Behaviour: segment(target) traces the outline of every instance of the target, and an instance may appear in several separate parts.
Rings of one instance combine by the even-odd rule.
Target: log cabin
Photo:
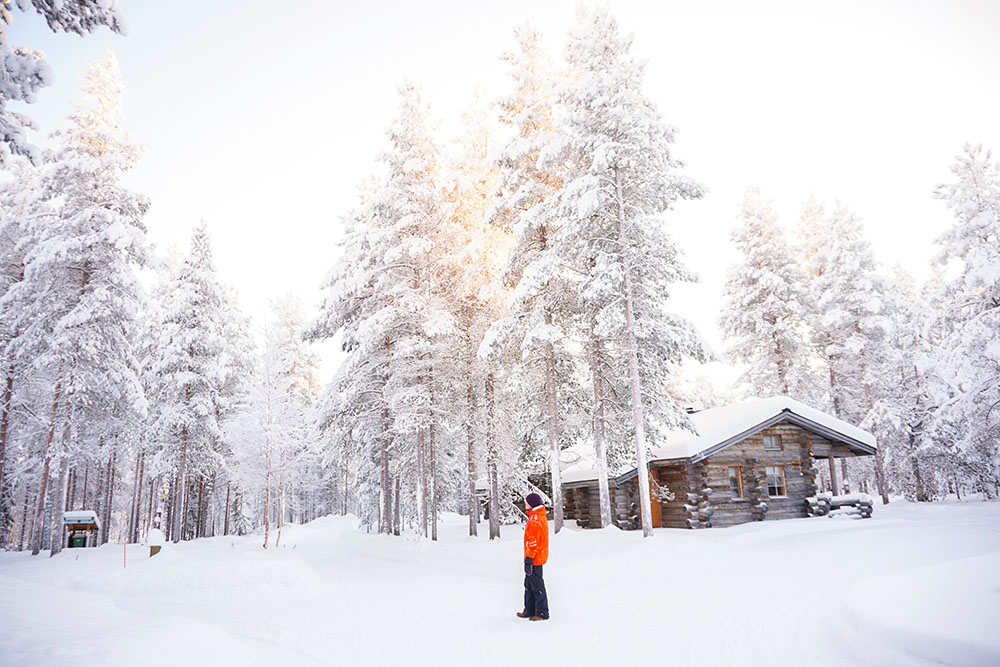
[[[696,432],[672,431],[663,446],[650,452],[649,473],[653,527],[690,528],[724,527],[754,521],[810,516],[809,498],[817,495],[818,465],[829,465],[833,494],[840,492],[835,459],[876,454],[875,436],[853,425],[787,397],[774,397],[690,413],[689,417]],[[596,470],[588,464],[579,464],[563,472],[564,511],[567,519],[574,519],[583,527],[600,527],[600,511]],[[624,529],[639,528],[637,472],[635,468],[609,479],[613,523]]]

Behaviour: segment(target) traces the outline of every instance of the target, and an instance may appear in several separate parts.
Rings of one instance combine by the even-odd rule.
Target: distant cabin
[[[64,548],[77,548],[96,547],[98,543],[98,536],[100,528],[100,522],[96,513],[87,509],[82,511],[68,511],[64,513]]]
[[[688,528],[724,527],[757,520],[805,517],[811,513],[808,498],[817,496],[817,478],[822,459],[827,459],[834,495],[840,492],[834,459],[874,455],[877,447],[874,436],[844,421],[786,397],[775,397],[695,412],[689,416],[698,434],[685,431],[671,432],[666,445],[652,453],[649,465],[652,502],[652,522],[655,527]],[[564,512],[567,519],[575,519],[583,528],[600,526],[597,474],[589,465],[578,465],[563,472]],[[613,520],[620,528],[639,528],[637,469],[633,469],[609,480]]]

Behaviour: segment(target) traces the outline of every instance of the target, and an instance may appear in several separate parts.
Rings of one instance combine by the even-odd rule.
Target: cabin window
[[[782,449],[781,440],[781,435],[763,435],[763,441],[764,449],[767,450],[778,451]]]
[[[728,466],[728,472],[731,496],[733,498],[743,498],[744,494],[743,490],[742,469],[740,466]]]
[[[786,496],[786,490],[784,466],[766,466],[766,474],[768,489],[768,494],[770,497],[781,496]]]

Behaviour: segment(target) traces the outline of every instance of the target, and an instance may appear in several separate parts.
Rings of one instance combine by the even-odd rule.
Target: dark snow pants
[[[548,601],[543,578],[543,565],[533,565],[531,574],[525,576],[524,584],[525,588],[524,601],[524,612],[528,617],[535,616],[547,619],[549,615]]]

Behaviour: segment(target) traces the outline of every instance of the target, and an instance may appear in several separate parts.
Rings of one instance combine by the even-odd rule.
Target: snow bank
[[[986,555],[957,559],[862,580],[853,585],[845,613],[855,631],[894,644],[900,651],[936,663],[951,665],[1000,665],[1000,551]]]
[[[146,546],[130,545],[125,569],[121,544],[65,551],[53,559],[0,552],[0,665],[54,666],[74,662],[99,666],[203,664],[276,665],[520,665],[524,655],[540,655],[557,664],[641,664],[664,652],[673,664],[792,665],[1000,665],[1000,646],[991,632],[1000,613],[1000,503],[898,504],[881,507],[871,521],[773,520],[705,532],[656,529],[653,539],[611,528],[599,531],[565,530],[552,536],[545,574],[553,619],[535,624],[514,617],[522,602],[521,529],[503,526],[501,540],[467,537],[467,518],[446,513],[437,544],[411,534],[396,538],[361,531],[355,517],[327,517],[302,526],[285,526],[279,549],[261,549],[262,536],[220,537],[168,545],[151,560]]]

